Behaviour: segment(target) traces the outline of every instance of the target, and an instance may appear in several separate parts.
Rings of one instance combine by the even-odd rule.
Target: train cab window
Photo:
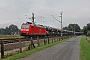
[[[29,28],[30,25],[22,25],[21,28]]]

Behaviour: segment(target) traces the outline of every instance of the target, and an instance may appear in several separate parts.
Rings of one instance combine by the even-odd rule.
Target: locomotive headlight
[[[20,30],[23,31],[23,29]]]
[[[26,29],[26,31],[29,31],[29,29]]]

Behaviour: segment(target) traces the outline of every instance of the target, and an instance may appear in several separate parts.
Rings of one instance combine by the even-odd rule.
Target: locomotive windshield
[[[29,28],[29,25],[22,25],[21,28]]]

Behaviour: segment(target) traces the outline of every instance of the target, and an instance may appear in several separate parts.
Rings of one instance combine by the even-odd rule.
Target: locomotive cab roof
[[[22,23],[25,24],[33,24],[30,22],[25,22],[27,23]]]
[[[32,22],[26,22],[26,24],[32,24]]]

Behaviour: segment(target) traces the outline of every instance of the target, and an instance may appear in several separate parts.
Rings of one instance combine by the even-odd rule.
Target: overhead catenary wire
[[[11,8],[15,8],[16,5],[14,4],[14,5],[12,5],[12,7],[6,8],[3,5],[0,5],[0,6],[2,10],[5,10],[5,12],[7,11],[7,12],[14,13],[14,14],[23,14],[22,12],[19,13],[19,12],[15,11],[16,9],[11,9]],[[11,4],[13,4],[13,3],[10,2],[8,0],[6,1],[4,0],[2,1],[2,3],[5,3],[11,6]],[[11,3],[11,4],[8,3]],[[9,2],[7,3],[7,2]],[[15,5],[15,6],[14,6]]]
[[[26,12],[27,9],[26,8],[14,3],[12,1],[8,0],[6,1],[10,3],[11,3],[25,10]]]
[[[59,20],[54,17],[54,16],[47,12],[40,8],[40,7],[41,6],[37,7],[35,5],[34,3],[33,6],[39,9],[41,9],[41,11],[42,11],[48,14],[54,18],[56,20],[60,22]],[[28,10],[26,8],[16,4],[9,0],[6,0],[9,2],[25,10]],[[23,1],[18,0],[21,2]],[[28,0],[28,2],[29,2],[29,1]],[[27,5],[27,4],[26,3],[26,5]]]
[[[49,13],[40,8],[40,6],[36,7],[34,3],[33,6],[45,13],[52,17],[54,19],[60,22],[58,19]],[[15,3],[10,0],[5,0],[8,2],[14,4],[14,5],[19,7],[23,9],[22,10],[26,11],[28,10],[24,7]],[[30,4],[24,4],[28,6]],[[25,3],[23,1],[20,2]],[[16,13],[13,11],[12,11],[12,12]],[[36,8],[31,8],[34,9]],[[29,0],[28,2],[30,2]],[[20,1],[21,0],[19,0],[19,1]],[[27,3],[27,2],[26,1],[26,3]],[[23,15],[23,12],[22,13]],[[38,13],[38,15],[39,15],[39,14]]]
[[[9,9],[3,8],[1,5],[0,7],[2,8],[0,8],[3,12],[5,9],[5,12],[9,12],[13,14],[22,14],[24,13],[19,13],[15,11]]]
[[[56,20],[61,23],[59,20],[49,13],[41,9],[41,11],[45,12],[46,13],[50,16]],[[39,8],[35,6],[35,3],[34,6],[35,7],[39,9],[40,9],[40,5]]]
[[[7,9],[7,10],[13,11],[13,12],[18,12],[19,9],[20,13],[22,13],[23,14],[24,12],[30,11],[31,9],[28,9],[29,5],[28,6],[25,6],[25,5],[27,5],[27,4],[21,4],[21,5],[14,3],[13,1],[10,0],[7,0],[5,1],[5,0],[2,0],[2,2],[3,2],[9,5],[14,7],[9,7],[9,8],[14,8],[15,7],[17,8],[18,7],[18,9],[13,9],[13,10],[10,9]],[[12,4],[12,5],[11,5]],[[25,7],[24,6],[25,6]],[[6,9],[5,9],[6,10]],[[17,11],[16,11],[17,10]],[[21,10],[21,11],[20,10]],[[23,12],[22,11],[23,11]]]

